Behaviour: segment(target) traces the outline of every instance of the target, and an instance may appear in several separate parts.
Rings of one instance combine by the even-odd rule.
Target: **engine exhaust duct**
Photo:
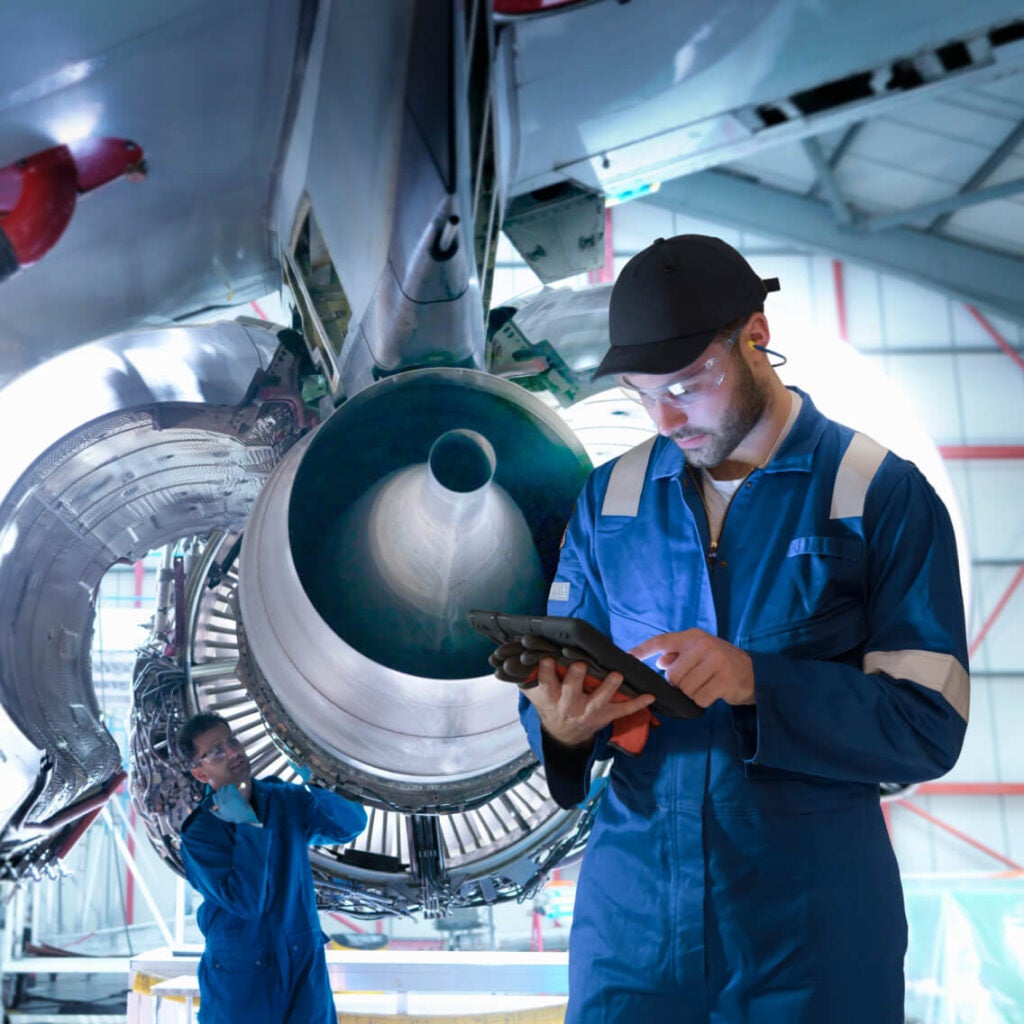
[[[320,776],[367,800],[396,810],[443,811],[481,804],[530,771],[534,762],[518,722],[515,690],[496,683],[486,662],[489,645],[475,636],[464,619],[469,607],[490,606],[532,611],[543,609],[545,582],[553,573],[562,531],[590,466],[583,449],[557,415],[523,389],[479,371],[447,368],[409,371],[363,389],[287,454],[263,490],[247,526],[239,562],[240,668],[248,689],[282,741]]]
[[[461,428],[444,432],[432,444],[426,462],[395,471],[367,490],[340,519],[327,541],[327,555],[317,565],[318,610],[335,631],[360,652],[384,666],[411,674],[456,679],[479,674],[491,646],[467,624],[466,610],[479,606],[535,610],[543,607],[546,588],[536,547],[523,513],[494,479],[496,460],[492,444],[478,432]]]

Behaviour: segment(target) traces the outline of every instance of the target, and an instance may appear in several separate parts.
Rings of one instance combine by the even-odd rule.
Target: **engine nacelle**
[[[515,689],[496,682],[486,661],[491,646],[472,631],[464,614],[473,606],[542,612],[546,581],[554,572],[561,534],[591,464],[576,438],[555,413],[516,385],[477,371],[445,368],[410,371],[379,382],[352,398],[287,454],[264,488],[247,526],[239,563],[240,670],[249,690],[281,741],[318,776],[383,807],[417,812],[454,810],[481,804],[518,780],[533,761],[517,718]]]

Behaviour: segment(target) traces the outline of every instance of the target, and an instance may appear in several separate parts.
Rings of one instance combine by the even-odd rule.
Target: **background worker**
[[[612,375],[643,404],[658,430],[657,437],[594,471],[577,501],[550,593],[548,613],[581,617],[665,672],[667,679],[707,711],[691,721],[662,717],[637,757],[616,753],[581,867],[570,946],[569,1024],[709,1024],[895,1024],[903,1021],[906,927],[898,869],[879,805],[879,783],[927,780],[950,770],[962,746],[968,709],[967,649],[955,543],[947,510],[915,466],[818,412],[808,395],[783,385],[769,362],[770,331],[763,300],[777,282],[763,282],[738,252],[715,237],[686,235],[658,240],[628,262],[616,281],[609,305],[610,348],[596,374]],[[582,663],[560,678],[553,660],[543,660],[537,687],[521,691],[521,716],[556,801],[569,808],[584,799],[593,762],[609,756],[610,724],[651,704],[650,695],[612,703],[621,676],[612,673],[593,693],[584,691]]]
[[[308,854],[309,846],[349,842],[365,828],[367,817],[362,806],[316,786],[288,784],[276,778],[252,779],[249,759],[227,722],[219,715],[204,713],[192,717],[179,732],[178,743],[196,778],[211,790],[182,826],[182,857],[188,881],[205,897],[196,916],[206,944],[198,969],[200,996],[199,1024],[250,1024],[259,1020],[278,1024],[335,1024],[337,1018],[323,949],[327,938],[320,927]]]

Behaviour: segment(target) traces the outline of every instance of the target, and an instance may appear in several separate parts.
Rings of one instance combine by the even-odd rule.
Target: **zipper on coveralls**
[[[702,484],[690,466],[686,465],[686,471],[696,492],[700,499],[705,515],[705,522],[708,530],[709,544],[705,552],[705,557],[709,570],[713,567],[719,542],[710,538],[711,524],[707,504],[704,497]],[[718,534],[721,535],[721,529]],[[723,524],[724,529],[724,516]]]
[[[705,500],[702,482],[697,477],[691,467],[687,466],[686,470],[700,498],[705,514],[705,520],[708,528],[709,544],[705,556],[709,570],[713,569],[716,562],[719,543],[724,531],[726,520],[732,505],[732,499],[730,499],[724,511],[717,539],[711,539],[710,533],[711,525],[707,504]],[[753,471],[753,469],[742,478],[741,487],[746,483]]]

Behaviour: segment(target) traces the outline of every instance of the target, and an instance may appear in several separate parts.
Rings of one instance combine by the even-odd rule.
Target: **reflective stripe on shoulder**
[[[863,670],[867,673],[877,673],[882,672],[895,678],[905,679],[940,693],[964,720],[968,720],[970,683],[968,673],[953,655],[921,650],[904,650],[900,651],[873,651],[866,654],[863,660]]]
[[[601,510],[601,515],[633,517],[637,515],[648,463],[657,437],[652,437],[628,451],[619,458],[613,467],[610,475]]]
[[[830,520],[862,516],[867,491],[878,469],[888,452],[886,448],[864,434],[857,432],[853,437],[839,465],[834,485],[830,514]]]

